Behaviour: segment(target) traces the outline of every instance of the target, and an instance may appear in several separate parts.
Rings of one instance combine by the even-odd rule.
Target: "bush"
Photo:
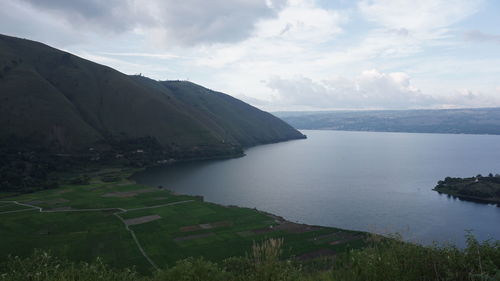
[[[153,278],[154,281],[211,281],[228,280],[230,276],[215,263],[207,261],[202,258],[187,258],[189,259],[180,260],[172,267],[162,271],[159,271]]]
[[[17,257],[9,257],[9,261],[0,267],[0,281],[93,281],[137,281],[144,279],[134,271],[129,269],[121,270],[112,269],[107,266],[99,259],[92,263],[73,263],[56,258],[47,253],[36,251],[32,256],[24,259]]]
[[[305,265],[296,261],[280,259],[283,240],[273,239],[254,245],[247,257],[233,257],[225,260],[220,264],[200,258],[190,258],[178,261],[174,266],[154,273],[150,276],[139,276],[133,269],[118,270],[109,268],[98,259],[92,263],[72,263],[55,258],[46,253],[38,252],[26,259],[11,257],[7,263],[0,266],[0,281],[19,281],[23,280],[38,281],[94,281],[214,281],[218,280],[239,281],[293,281],[297,280],[324,281],[379,281],[414,281],[430,280],[485,281],[500,280],[500,242],[479,242],[471,235],[467,235],[467,248],[461,249],[450,245],[425,247],[404,242],[396,238],[379,240],[364,249],[351,251],[320,263],[308,263],[308,268],[304,269]]]

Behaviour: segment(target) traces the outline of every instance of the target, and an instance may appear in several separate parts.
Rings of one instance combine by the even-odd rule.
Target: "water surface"
[[[500,173],[500,136],[361,132],[327,131],[304,130],[309,139],[260,146],[248,149],[245,157],[235,159],[187,163],[150,169],[134,176],[138,182],[154,186],[161,185],[180,193],[204,196],[207,201],[229,205],[236,205],[255,208],[280,215],[292,221],[380,233],[400,232],[405,239],[426,244],[433,241],[454,243],[463,247],[465,230],[471,230],[481,240],[492,238],[500,239],[500,208],[492,205],[463,201],[431,191],[437,182],[447,176],[466,177],[479,174]]]

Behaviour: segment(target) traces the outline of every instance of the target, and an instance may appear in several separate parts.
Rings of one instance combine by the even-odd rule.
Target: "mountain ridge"
[[[25,192],[57,186],[59,172],[79,169],[87,165],[145,167],[159,164],[200,159],[226,158],[242,156],[245,147],[306,137],[278,118],[225,94],[185,81],[157,81],[137,75],[127,75],[113,69],[70,54],[35,41],[0,35],[0,192]]]
[[[35,41],[0,35],[0,90],[2,98],[0,126],[4,129],[0,133],[0,140],[10,136],[35,140],[47,146],[57,147],[56,151],[71,151],[91,146],[95,143],[111,139],[120,140],[153,137],[163,147],[176,146],[181,147],[214,146],[228,147],[237,146],[243,147],[292,139],[303,138],[303,135],[281,120],[230,96],[204,88],[191,82],[179,81],[157,81],[144,77],[123,74],[109,67],[92,62]]]

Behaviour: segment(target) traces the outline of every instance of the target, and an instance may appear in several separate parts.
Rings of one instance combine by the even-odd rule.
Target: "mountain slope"
[[[201,147],[217,147],[221,150],[229,150],[236,146],[248,146],[304,137],[299,132],[277,118],[229,96],[211,91],[195,84],[186,82],[159,82],[142,77],[126,75],[115,70],[33,41],[0,35],[0,128],[0,140],[14,137],[33,141],[42,144],[58,151],[72,151],[86,148],[98,142],[122,141],[148,137],[152,138],[162,146],[188,150]]]
[[[215,123],[220,125],[224,130],[224,135],[230,136],[244,146],[248,146],[265,143],[282,141],[299,137],[295,130],[290,130],[290,126],[269,113],[264,112],[241,101],[223,93],[212,91],[190,82],[182,81],[164,81],[160,83],[170,90],[171,90],[175,97],[184,102],[191,105],[208,116]]]

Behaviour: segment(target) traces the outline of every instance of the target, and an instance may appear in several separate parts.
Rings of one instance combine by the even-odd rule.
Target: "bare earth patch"
[[[71,206],[65,206],[63,207],[59,207],[50,209],[50,211],[67,211],[72,209]]]
[[[128,225],[136,225],[145,223],[161,219],[161,216],[157,215],[148,215],[150,216],[146,216],[129,219],[124,220],[125,224]]]
[[[291,233],[303,233],[312,231],[316,231],[322,229],[322,227],[303,224],[299,224],[290,222],[285,222],[283,223],[273,227],[276,230],[282,230]]]
[[[206,224],[199,224],[199,227],[202,229],[212,229],[213,227],[208,223]]]
[[[234,224],[230,221],[220,221],[218,222],[206,223],[204,224],[192,225],[180,227],[180,231],[184,232],[188,232],[200,230],[205,229],[210,229],[222,227],[232,226]]]
[[[169,197],[157,197],[153,199],[153,200],[157,201],[169,199]]]
[[[285,231],[289,233],[303,233],[312,231],[316,231],[322,229],[322,227],[316,226],[312,226],[304,224],[299,224],[285,221],[280,224],[263,228],[262,228],[251,230],[254,234],[261,234],[268,233],[274,231]]]
[[[205,234],[200,234],[185,236],[179,237],[172,239],[176,242],[178,242],[192,240],[197,239],[204,238],[212,236],[215,236],[215,233],[203,233]]]
[[[180,231],[184,232],[188,232],[200,230],[202,229],[198,226],[200,225],[192,225],[188,226],[180,227]]]
[[[107,193],[102,195],[102,197],[110,197],[125,198],[134,197],[140,194],[144,193],[148,193],[157,191],[158,190],[153,188],[149,188],[147,189],[143,189],[125,192],[113,192]]]

